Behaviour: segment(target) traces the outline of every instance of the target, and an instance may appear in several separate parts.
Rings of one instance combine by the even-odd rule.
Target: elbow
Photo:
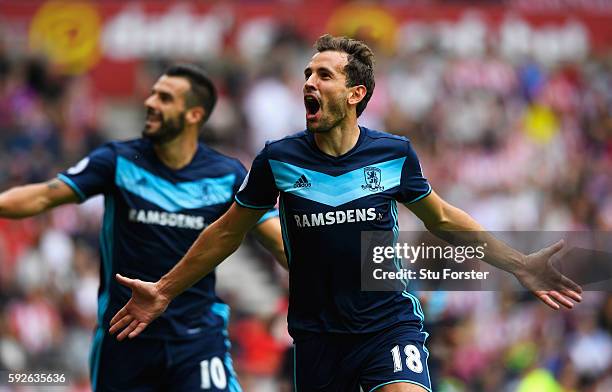
[[[427,230],[432,232],[444,230],[449,228],[451,224],[451,220],[448,215],[442,212],[434,217],[435,218],[424,222],[424,224]]]

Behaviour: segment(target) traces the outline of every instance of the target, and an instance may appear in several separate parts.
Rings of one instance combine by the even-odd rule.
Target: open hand
[[[560,304],[570,309],[574,307],[574,301],[579,303],[582,299],[580,294],[582,291],[581,287],[558,271],[552,264],[551,258],[562,249],[564,245],[564,241],[562,240],[554,244],[537,252],[528,255],[525,259],[524,267],[514,273],[522,285],[528,289],[545,304],[554,309],[560,309]]]
[[[139,334],[155,319],[164,312],[168,305],[170,300],[162,295],[157,288],[156,283],[142,281],[137,279],[132,279],[116,274],[116,278],[118,282],[132,290],[132,297],[122,309],[117,312],[110,322],[110,326],[109,331],[111,335],[121,331],[116,337],[120,341],[126,337],[133,338]]]

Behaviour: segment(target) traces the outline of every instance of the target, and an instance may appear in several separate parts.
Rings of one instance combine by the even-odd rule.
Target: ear
[[[357,85],[350,88],[348,98],[348,103],[352,105],[356,105],[362,100],[363,100],[367,92],[367,90],[365,86],[361,85]]]
[[[187,110],[186,115],[185,117],[188,124],[195,124],[199,123],[203,120],[205,113],[205,112],[204,108],[200,106],[197,106]]]

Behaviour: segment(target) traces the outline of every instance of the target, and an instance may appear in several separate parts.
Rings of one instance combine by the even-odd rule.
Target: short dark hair
[[[203,123],[209,118],[215,106],[217,99],[217,93],[214,85],[203,69],[195,65],[189,64],[177,64],[169,67],[164,73],[164,75],[175,77],[182,77],[188,80],[190,84],[190,91],[185,95],[187,108],[191,108],[197,106],[202,106],[205,110],[205,115],[202,122]]]
[[[314,47],[318,52],[331,51],[345,52],[348,56],[348,62],[344,69],[347,80],[347,87],[352,87],[358,85],[364,85],[366,88],[366,95],[357,105],[356,110],[357,118],[364,111],[373,93],[375,87],[374,72],[374,55],[370,48],[363,42],[343,36],[339,37],[335,37],[329,34],[325,34],[316,41]]]

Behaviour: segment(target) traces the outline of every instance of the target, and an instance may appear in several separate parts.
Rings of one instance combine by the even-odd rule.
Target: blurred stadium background
[[[176,61],[195,62],[207,67],[220,91],[220,101],[201,137],[220,150],[240,158],[247,167],[264,142],[303,129],[302,70],[312,53],[311,42],[324,32],[356,36],[369,42],[377,55],[376,92],[360,123],[410,137],[417,149],[427,176],[438,192],[493,230],[612,230],[612,0],[418,0],[358,1],[320,0],[314,4],[297,0],[228,2],[118,1],[81,2],[0,0],[0,189],[31,182],[48,180],[106,140],[139,137],[144,115],[142,101],[165,66]],[[430,363],[435,391],[612,392],[612,296],[602,292],[586,292],[584,303],[572,312],[553,312],[524,294],[501,292],[421,292],[430,333]],[[87,368],[90,337],[95,324],[98,277],[98,233],[103,202],[99,197],[83,204],[63,207],[37,218],[20,221],[0,220],[0,369],[66,369],[72,376],[71,392],[88,391]],[[245,392],[289,391],[291,372],[286,353],[292,342],[286,331],[287,276],[250,240],[219,269],[218,292],[233,308],[231,327],[234,361]],[[407,212],[401,217],[403,230],[419,230],[421,224]]]

